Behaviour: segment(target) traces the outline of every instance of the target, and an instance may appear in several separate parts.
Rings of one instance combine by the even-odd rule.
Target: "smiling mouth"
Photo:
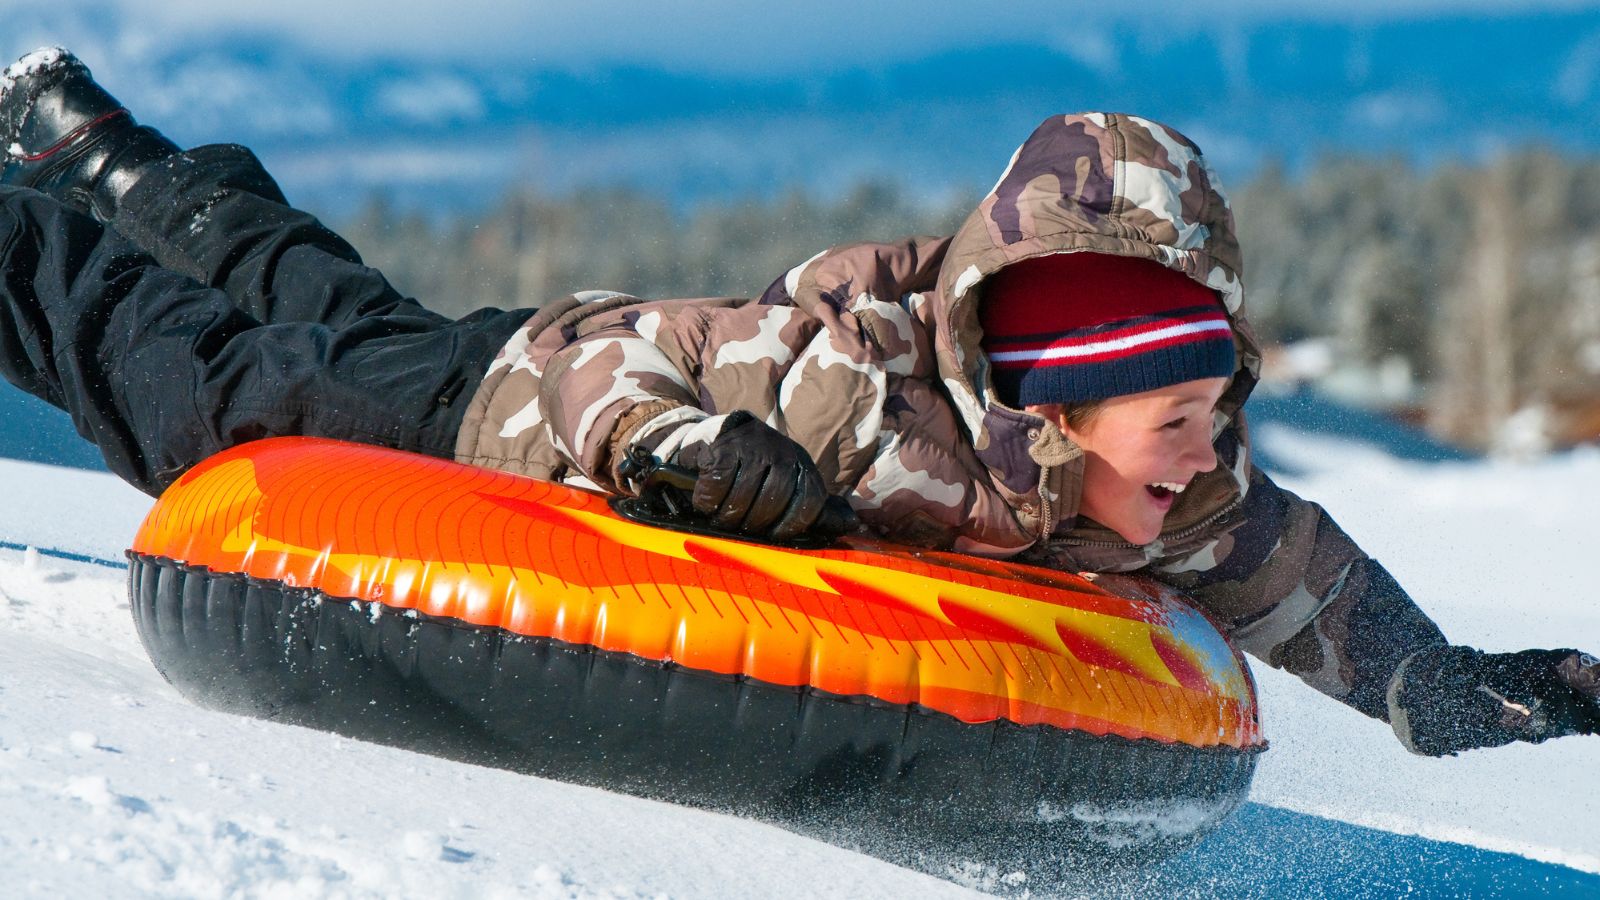
[[[1159,500],[1165,500],[1183,492],[1187,488],[1185,484],[1170,482],[1162,482],[1146,485],[1146,490],[1154,497]]]

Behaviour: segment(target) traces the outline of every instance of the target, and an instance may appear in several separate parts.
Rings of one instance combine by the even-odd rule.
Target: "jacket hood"
[[[1004,492],[1014,498],[1025,528],[1046,535],[1058,521],[1075,517],[1081,485],[1081,451],[1041,416],[1003,406],[994,396],[987,357],[982,351],[978,309],[985,279],[1006,266],[1028,258],[1059,253],[1092,252],[1154,260],[1218,292],[1233,326],[1239,368],[1219,407],[1217,433],[1234,420],[1260,373],[1260,349],[1245,319],[1241,259],[1229,203],[1197,146],[1175,130],[1149,120],[1111,112],[1056,116],[1042,123],[1018,149],[1000,179],[955,235],[940,267],[935,316],[935,348],[940,377],[987,467]],[[1169,516],[1169,525],[1186,519],[1181,504]]]

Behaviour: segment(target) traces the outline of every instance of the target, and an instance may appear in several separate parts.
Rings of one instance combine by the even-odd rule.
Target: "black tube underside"
[[[138,632],[158,670],[191,700],[216,709],[324,730],[444,757],[757,818],[914,867],[939,872],[973,863],[1000,873],[1027,871],[1033,886],[1095,859],[1150,860],[1182,850],[1221,823],[1246,797],[1259,750],[1165,744],[1006,721],[971,724],[922,707],[766,683],[369,603],[131,553],[130,592]]]

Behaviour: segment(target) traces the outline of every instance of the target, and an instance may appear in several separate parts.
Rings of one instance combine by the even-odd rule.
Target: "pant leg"
[[[226,293],[161,266],[124,236],[31,190],[0,188],[0,372],[12,383],[68,411],[80,433],[98,445],[111,471],[148,493],[158,493],[191,466],[229,446],[269,436],[310,435],[371,443],[449,458],[472,391],[507,337],[526,322],[527,311],[485,311],[456,322],[438,317],[364,315],[336,326],[318,322],[264,323],[235,304]]]
[[[363,265],[355,249],[311,214],[290,207],[279,187],[249,149],[236,145],[208,145],[176,155],[152,167],[125,196],[111,225],[164,266],[228,294],[243,310],[266,324],[289,321],[317,322],[337,327],[363,316],[394,316],[446,320],[396,291],[379,271]]]

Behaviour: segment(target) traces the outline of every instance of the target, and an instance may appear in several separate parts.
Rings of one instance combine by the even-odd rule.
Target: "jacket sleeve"
[[[851,485],[876,454],[890,376],[916,376],[916,360],[931,360],[901,296],[932,284],[944,241],[912,238],[901,243],[848,245],[825,253],[792,270],[759,298],[643,302],[631,297],[609,296],[591,308],[572,308],[541,327],[526,359],[540,371],[536,412],[545,417],[552,446],[566,464],[606,490],[627,491],[615,471],[632,447],[642,446],[667,459],[695,442],[714,439],[726,414],[748,411],[805,447],[833,491]]]
[[[704,431],[715,434],[720,422],[703,372],[711,322],[747,318],[733,300],[645,301],[621,295],[609,295],[587,303],[575,303],[537,329],[537,336],[520,362],[537,376],[537,397],[526,406],[526,415],[546,429],[550,443],[567,468],[605,490],[626,491],[616,471],[632,443],[649,437],[652,449],[676,431],[680,441]],[[527,422],[507,422],[507,428],[526,428]]]
[[[1242,507],[1217,536],[1197,552],[1161,562],[1156,574],[1186,591],[1218,619],[1238,646],[1276,668],[1291,672],[1315,688],[1374,718],[1389,720],[1385,692],[1403,661],[1420,650],[1447,643],[1441,631],[1381,565],[1362,551],[1322,508],[1278,486],[1261,470],[1252,466]]]
[[[538,396],[529,414],[541,416],[551,444],[566,466],[601,488],[615,492],[631,492],[616,470],[633,447],[640,446],[668,459],[695,442],[714,439],[726,415],[744,409],[789,434],[787,415],[806,412],[817,377],[808,369],[815,368],[821,323],[790,305],[721,298],[645,302],[629,297],[612,297],[593,309],[577,309],[540,328],[524,364],[538,369]],[[803,418],[798,423],[807,436],[829,433]]]

